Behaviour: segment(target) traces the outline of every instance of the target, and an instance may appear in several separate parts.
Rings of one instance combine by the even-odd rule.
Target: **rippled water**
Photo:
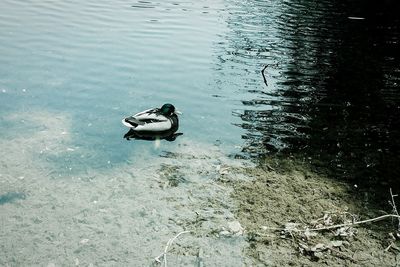
[[[77,162],[72,158],[49,159],[61,164],[60,168],[81,168],[85,166],[100,168],[109,162],[118,163],[135,153],[137,147],[149,148],[148,144],[127,145],[120,137],[123,130],[119,119],[128,114],[167,102],[174,103],[184,114],[181,119],[181,130],[188,139],[222,144],[229,153],[257,156],[278,152],[300,153],[327,163],[346,176],[350,176],[355,172],[362,176],[365,169],[371,170],[367,175],[376,177],[384,173],[394,178],[395,174],[386,173],[397,161],[398,144],[399,104],[398,82],[400,73],[398,52],[399,40],[398,15],[392,12],[393,0],[378,6],[357,3],[341,4],[330,1],[278,1],[210,1],[188,2],[184,1],[158,2],[146,1],[90,2],[23,2],[6,1],[2,3],[0,44],[2,52],[0,68],[1,114],[42,109],[66,113],[72,117],[75,147],[89,147],[97,152]],[[267,87],[263,82],[260,71],[266,65]],[[2,122],[5,128],[12,122]]]
[[[223,142],[232,149],[240,138],[241,130],[232,125],[231,110],[237,103],[230,99],[220,99],[212,96],[218,92],[215,80],[215,46],[222,41],[222,32],[227,30],[221,17],[224,7],[223,3],[213,1],[189,2],[182,1],[154,2],[149,1],[85,2],[74,1],[62,2],[27,2],[4,1],[2,5],[0,46],[2,53],[0,68],[1,108],[2,115],[20,111],[28,112],[40,109],[69,114],[73,121],[74,146],[79,147],[88,147],[95,150],[95,154],[80,160],[76,168],[81,168],[83,164],[95,167],[102,167],[109,161],[116,163],[135,153],[138,146],[152,147],[147,143],[128,144],[121,138],[126,131],[119,121],[125,116],[152,107],[171,102],[184,113],[181,119],[181,130],[188,139],[212,142]],[[76,164],[75,159],[66,159],[72,165]]]
[[[215,97],[219,90],[216,84],[216,46],[224,41],[226,8],[224,2],[212,1],[190,2],[177,0],[160,2],[142,1],[44,1],[1,1],[0,6],[0,128],[0,167],[0,239],[0,265],[22,265],[149,266],[162,251],[168,240],[181,230],[196,230],[180,239],[181,253],[179,245],[169,256],[169,265],[194,265],[198,260],[199,248],[205,249],[205,264],[216,266],[241,266],[244,259],[241,251],[245,245],[243,238],[216,238],[215,233],[235,218],[231,211],[229,193],[214,185],[218,169],[227,159],[226,154],[239,151],[242,129],[232,124],[241,120],[231,116],[232,108],[241,104],[233,99]],[[122,117],[168,102],[173,103],[182,113],[179,131],[185,133],[174,142],[161,141],[158,148],[154,142],[138,141],[126,141],[123,137],[127,130],[121,123]]]
[[[46,214],[52,200],[56,214],[61,215],[66,205],[72,207],[65,212],[79,222],[85,219],[74,217],[79,209],[86,210],[86,205],[78,202],[79,198],[92,202],[102,201],[99,191],[104,190],[109,202],[102,210],[108,210],[112,204],[120,210],[128,209],[122,201],[132,201],[131,194],[138,195],[141,202],[153,202],[154,196],[143,190],[154,190],[154,184],[145,182],[137,176],[152,179],[159,171],[160,158],[169,158],[169,169],[193,169],[191,178],[202,181],[226,155],[253,158],[273,155],[296,156],[316,164],[331,167],[335,174],[366,185],[378,185],[384,190],[398,183],[400,107],[399,81],[400,77],[398,4],[391,0],[376,4],[353,1],[346,3],[338,1],[249,1],[227,0],[183,1],[17,1],[5,0],[0,3],[0,128],[2,158],[0,202],[4,206],[31,202]],[[181,111],[180,130],[185,134],[172,143],[162,141],[159,148],[149,141],[127,141],[122,138],[127,130],[120,122],[124,116],[168,102],[172,103]],[[165,226],[170,227],[161,236],[167,238],[175,224],[169,223],[169,217],[177,215],[158,198],[150,207],[168,211],[158,215],[152,211],[151,223],[141,218],[147,208],[134,201],[132,215],[114,213],[116,223],[106,233],[112,234],[122,224],[118,218],[126,218],[141,226],[151,224],[155,233]],[[137,231],[136,239],[147,244],[134,255],[152,258],[147,249],[158,247],[161,238],[152,232],[147,240]],[[136,177],[142,187],[126,191],[121,200],[106,188],[132,182],[125,177]],[[210,153],[206,166],[200,164],[195,153],[217,148],[224,153]],[[20,214],[10,218],[11,222],[22,227],[28,225],[21,215],[32,207],[20,205]],[[99,243],[107,250],[114,246],[97,236]],[[174,195],[187,194],[188,187],[178,188]],[[43,221],[33,212],[31,218],[35,225]],[[266,65],[266,86],[260,73]],[[78,227],[74,235],[87,240]],[[89,217],[97,218],[97,212],[89,208]],[[171,156],[180,154],[176,150],[183,150],[186,158]],[[85,196],[77,195],[82,185]],[[167,199],[166,192],[155,191]],[[233,244],[219,244],[225,249]],[[198,198],[204,200],[204,193],[199,193]],[[218,257],[214,264],[224,261]],[[74,220],[68,227],[76,227]]]
[[[246,154],[256,157],[267,154],[294,155],[318,165],[329,166],[337,176],[352,179],[354,183],[378,185],[386,194],[389,186],[398,186],[398,179],[400,108],[399,86],[400,72],[399,44],[400,38],[398,4],[394,1],[376,4],[353,1],[347,4],[336,1],[230,1],[233,7],[227,20],[228,30],[226,37],[227,43],[219,47],[219,70],[223,88],[239,88],[242,107],[232,113],[243,120],[237,125],[247,130],[242,137],[246,141],[243,150]],[[266,66],[266,75],[268,86],[264,85],[260,72]]]

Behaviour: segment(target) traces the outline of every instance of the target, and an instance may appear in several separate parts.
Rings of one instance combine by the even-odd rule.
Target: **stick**
[[[395,213],[398,217],[399,215],[399,213],[398,213],[394,199],[395,196],[399,196],[398,195],[394,195],[392,194],[392,190],[390,187],[390,193],[392,201],[391,203],[390,203],[393,209],[394,215]],[[399,218],[398,227],[398,231],[400,231],[400,220]]]
[[[185,233],[188,233],[192,231],[182,231],[168,241],[163,253],[161,254],[157,257],[154,259],[159,263],[161,263],[160,258],[163,257],[164,267],[167,267],[167,253],[169,248],[175,240],[176,239],[181,235]]]
[[[336,225],[334,225],[326,227],[310,229],[307,230],[311,231],[316,231],[333,229],[338,228],[349,226],[353,226],[371,222],[379,221],[387,218],[392,217],[400,219],[400,217],[399,215],[389,214],[387,215],[385,215],[374,218],[361,221],[359,221],[352,223],[348,223]]]
[[[318,228],[306,229],[309,231],[317,231],[326,230],[344,227],[358,225],[366,223],[378,221],[391,217],[398,218],[400,221],[400,215],[388,214],[389,215],[385,215],[374,218],[361,221],[358,221],[353,223],[349,223],[334,225],[326,227]],[[278,228],[270,227],[263,227],[263,229],[268,230],[282,231],[293,232],[304,232],[307,230],[291,229]]]
[[[268,87],[267,81],[265,76],[264,73],[265,69],[269,66],[267,65],[265,65],[265,66],[261,72],[264,80],[265,85]]]

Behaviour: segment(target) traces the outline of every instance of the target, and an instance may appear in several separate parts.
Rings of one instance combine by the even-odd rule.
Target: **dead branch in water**
[[[400,232],[400,216],[397,210],[396,205],[393,197],[397,197],[399,195],[393,195],[391,188],[390,189],[391,201],[389,201],[389,202],[393,209],[394,214],[390,214],[384,215],[377,217],[360,221],[354,221],[351,223],[346,223],[327,226],[323,227],[315,228],[307,228],[303,230],[297,228],[298,224],[290,223],[284,228],[267,227],[263,227],[264,230],[268,230],[281,231],[288,233],[295,232],[300,232],[321,231],[340,228],[344,227],[348,227],[355,226],[367,223],[370,223],[383,220],[389,218],[395,218],[399,220],[398,229]]]
[[[387,218],[396,218],[400,220],[400,215],[388,214],[386,215],[380,216],[378,217],[352,223],[347,223],[334,225],[325,227],[317,228],[308,228],[304,230],[293,228],[288,229],[286,228],[267,227],[263,227],[263,229],[267,230],[280,231],[297,232],[316,231],[320,231],[334,229],[343,227],[347,227],[354,226],[366,223],[374,222],[386,219]]]
[[[392,206],[393,212],[395,215],[399,216],[399,214],[397,210],[396,203],[395,205],[394,197],[396,197],[399,195],[393,195],[392,190],[390,187],[391,203],[389,200],[389,204]],[[398,219],[398,231],[400,231],[400,219]]]
[[[359,221],[352,223],[347,223],[329,226],[325,227],[310,229],[307,230],[310,231],[317,231],[333,229],[344,227],[346,227],[358,225],[366,223],[374,222],[382,220],[388,218],[392,217],[400,219],[400,215],[388,214],[386,215],[380,216],[375,218],[367,219],[368,220]]]
[[[267,65],[265,65],[265,66],[262,70],[261,72],[264,80],[265,85],[268,87],[267,81],[264,73],[265,69],[269,66]]]
[[[167,253],[169,248],[175,240],[176,239],[181,235],[185,233],[188,233],[192,231],[182,231],[168,241],[163,253],[161,254],[157,257],[155,259],[156,262],[161,263],[161,262],[160,258],[163,257],[163,259],[164,267],[167,267]]]

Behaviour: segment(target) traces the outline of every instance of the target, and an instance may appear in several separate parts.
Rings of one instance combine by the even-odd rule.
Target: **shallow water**
[[[162,157],[155,157],[151,151],[143,149],[140,157],[131,157],[128,162],[112,166],[107,169],[93,169],[77,173],[63,173],[56,169],[53,162],[43,161],[41,157],[37,158],[39,149],[46,147],[41,153],[61,157],[66,153],[75,153],[71,146],[73,140],[67,132],[71,123],[65,116],[46,112],[33,112],[20,115],[15,115],[9,119],[21,120],[29,115],[29,124],[41,126],[44,130],[1,141],[0,146],[3,156],[0,161],[2,168],[0,185],[2,192],[9,192],[0,195],[1,227],[0,233],[1,241],[0,264],[6,266],[69,266],[73,265],[94,266],[150,266],[155,262],[154,258],[162,253],[168,240],[183,230],[192,231],[179,239],[168,254],[169,264],[174,266],[193,265],[200,260],[206,264],[222,266],[239,266],[246,260],[241,250],[247,245],[242,236],[226,237],[217,235],[230,223],[237,221],[232,213],[234,205],[230,200],[230,191],[216,184],[216,180],[219,176],[218,167],[235,164],[216,147],[187,140],[180,143],[168,152],[161,153]],[[200,250],[204,251],[202,258],[197,257]],[[67,134],[58,135],[60,129],[64,130]]]
[[[198,233],[187,238],[187,258],[172,259],[185,264],[196,261],[195,255],[200,247],[210,247],[205,263],[216,266],[241,266],[246,260],[241,253],[246,244],[242,238],[224,239],[216,238],[214,233],[236,218],[230,212],[229,192],[216,187],[213,182],[223,164],[234,164],[234,156],[253,158],[274,154],[300,154],[308,160],[318,160],[331,167],[343,177],[360,177],[367,181],[391,184],[398,178],[399,74],[399,19],[391,0],[377,7],[353,2],[345,5],[329,1],[181,1],[45,1],[5,1],[0,2],[0,142],[1,160],[0,186],[1,236],[1,264],[76,264],[131,264],[148,265],[172,235],[184,229],[198,229]],[[120,122],[124,116],[168,102],[173,103],[182,113],[179,131],[184,133],[173,142],[126,141],[122,138],[127,130]],[[260,72],[265,65],[268,87],[264,83]]]
[[[27,3],[18,3],[6,0],[2,5],[0,46],[2,50],[0,87],[2,91],[1,100],[1,111],[4,116],[17,112],[27,112],[44,110],[66,113],[73,121],[71,132],[75,137],[75,146],[95,148],[96,152],[91,158],[83,158],[79,164],[96,168],[106,165],[108,161],[118,163],[135,153],[137,147],[149,147],[149,144],[127,144],[122,138],[125,130],[120,121],[124,116],[168,102],[172,103],[185,114],[181,120],[181,131],[191,139],[210,142],[221,140],[232,148],[237,140],[241,130],[231,124],[230,112],[235,103],[214,98],[214,46],[225,29],[219,15],[224,3],[202,1],[198,3],[178,1],[160,3],[119,1],[111,4],[107,2],[88,2],[70,1],[66,3],[38,3],[34,1]],[[64,159],[53,159],[57,162]]]
[[[181,1],[154,2],[150,1],[86,2],[70,1],[66,3],[2,1],[0,48],[2,52],[0,68],[1,110],[2,117],[16,112],[47,111],[64,113],[73,120],[71,131],[75,137],[74,146],[88,148],[96,151],[93,155],[81,157],[78,163],[74,158],[45,158],[65,169],[105,168],[109,164],[124,162],[138,150],[150,148],[148,143],[138,142],[132,146],[121,139],[124,129],[120,123],[122,117],[147,108],[170,102],[183,112],[180,131],[191,140],[219,144],[230,154],[255,157],[278,152],[302,155],[325,163],[346,178],[368,176],[372,182],[380,176],[388,177],[390,183],[397,181],[399,106],[399,37],[397,4],[389,0],[381,5],[361,4],[355,1],[344,5],[329,1],[316,2],[307,0],[296,3],[289,1],[231,1]],[[260,70],[267,65],[266,74],[268,86],[264,85]],[[0,125],[6,129],[13,122],[2,120]],[[166,148],[174,144],[162,143]]]
[[[1,165],[0,180],[1,244],[0,265],[21,266],[25,265],[56,266],[84,265],[89,266],[149,266],[163,250],[168,240],[180,231],[189,230],[194,232],[181,237],[168,256],[170,266],[194,264],[200,260],[212,266],[240,266],[245,260],[242,253],[245,243],[242,237],[218,237],[218,233],[231,221],[235,221],[228,190],[214,185],[219,170],[227,159],[226,153],[236,151],[242,130],[232,124],[231,111],[238,102],[214,97],[215,91],[215,47],[226,28],[220,14],[224,8],[224,2],[206,1],[198,2],[172,1],[159,3],[142,1],[108,1],[28,2],[2,1],[0,20],[0,59]],[[124,116],[171,101],[182,113],[180,131],[185,133],[174,142],[166,142],[126,141],[123,137],[127,130],[120,122]],[[199,259],[198,252],[204,249],[204,259]]]

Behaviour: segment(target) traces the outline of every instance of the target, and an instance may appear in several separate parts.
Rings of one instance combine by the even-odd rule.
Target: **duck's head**
[[[176,113],[180,114],[179,113],[172,104],[166,103],[168,104],[164,104],[160,109],[161,114],[166,115],[164,116],[169,116],[175,113]]]

